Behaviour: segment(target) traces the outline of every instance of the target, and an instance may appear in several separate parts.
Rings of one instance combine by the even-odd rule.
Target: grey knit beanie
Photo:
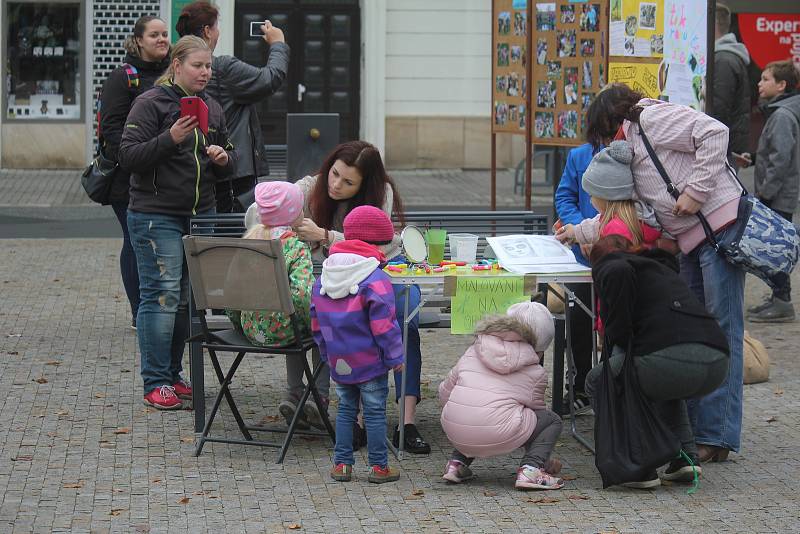
[[[582,186],[585,191],[592,196],[610,201],[623,200],[631,200],[634,189],[633,177],[630,165],[633,157],[633,152],[628,142],[623,140],[614,141],[607,147],[594,156],[582,177]]]

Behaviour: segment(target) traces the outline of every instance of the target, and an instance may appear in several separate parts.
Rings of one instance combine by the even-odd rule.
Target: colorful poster
[[[666,21],[665,25],[664,42],[665,82],[664,93],[670,102],[687,105],[699,110],[704,110],[705,81],[708,57],[707,52],[707,0],[665,0]]]
[[[658,79],[659,79],[659,64],[655,63],[637,63],[609,62],[609,83],[622,82],[647,97],[654,98],[659,98],[660,94]]]
[[[527,120],[525,115],[528,84],[526,75],[528,58],[528,25],[527,14],[524,10],[527,6],[526,2],[517,0],[494,0],[493,5],[494,25],[493,32],[492,69],[494,88],[492,100],[492,131],[520,134],[525,135]]]
[[[750,54],[751,59],[761,70],[769,62],[792,58],[795,64],[800,68],[800,13],[784,14],[767,14],[739,13],[738,20],[740,35]]]
[[[525,294],[525,283],[524,276],[505,277],[478,277],[458,276],[456,282],[456,290],[451,302],[451,334],[473,334],[475,324],[487,315],[495,315],[504,314],[511,304],[530,300],[530,296]]]
[[[658,58],[663,55],[664,31],[665,14],[664,9],[664,0],[641,1],[625,0],[611,0],[609,26],[610,37],[609,44],[610,55],[615,56],[647,57]]]

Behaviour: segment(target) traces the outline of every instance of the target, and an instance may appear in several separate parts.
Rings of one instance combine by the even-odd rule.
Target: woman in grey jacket
[[[290,51],[284,40],[284,32],[267,21],[261,26],[264,41],[269,45],[269,56],[265,67],[255,67],[232,56],[214,56],[212,62],[212,78],[207,88],[207,93],[222,105],[230,132],[230,138],[238,153],[237,168],[231,180],[217,184],[217,212],[244,212],[253,200],[242,203],[236,198],[254,189],[256,178],[270,174],[263,146],[260,123],[257,112],[257,105],[280,88],[287,75]],[[204,39],[213,51],[219,38],[218,9],[207,2],[194,2],[184,7],[176,24],[176,30],[180,36],[195,35]]]

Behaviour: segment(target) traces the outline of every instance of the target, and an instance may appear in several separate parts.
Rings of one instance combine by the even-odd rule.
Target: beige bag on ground
[[[748,331],[744,331],[744,384],[753,384],[768,381],[769,375],[770,360],[766,349],[762,343],[749,335]]]
[[[547,291],[547,300],[546,305],[549,311],[554,314],[563,314],[565,310],[565,305],[563,300],[564,296],[563,286],[556,284],[549,283]]]

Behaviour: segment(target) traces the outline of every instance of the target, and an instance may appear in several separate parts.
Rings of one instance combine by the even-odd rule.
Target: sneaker
[[[297,399],[291,398],[287,398],[280,403],[278,407],[279,412],[285,419],[287,426],[290,425],[295,413],[297,410]],[[295,428],[298,430],[308,430],[310,427],[304,412],[299,417]]]
[[[442,477],[445,480],[452,483],[461,483],[475,478],[475,476],[469,467],[460,461],[454,460],[449,460],[446,466],[445,471]]]
[[[588,415],[592,415],[593,411],[591,405],[589,396],[584,391],[576,391],[574,395],[573,407],[575,416]],[[560,414],[562,418],[567,418],[571,417],[568,401],[569,397],[565,397],[566,402],[562,409],[563,414]]]
[[[405,424],[404,431],[404,451],[414,454],[429,454],[431,449],[429,444],[424,441],[417,428],[414,424]],[[394,431],[392,443],[395,447],[399,447],[399,427],[396,427]]]
[[[641,489],[651,489],[657,487],[661,485],[661,481],[656,471],[654,470],[646,476],[643,480],[639,481],[635,481],[624,483],[621,485],[628,488]]]
[[[356,422],[353,429],[353,442],[352,447],[354,452],[359,450],[362,447],[367,445],[367,436],[366,429],[360,425]]]
[[[696,471],[698,478],[702,475],[702,469],[699,464],[699,460],[693,458],[694,467],[682,457],[680,457],[670,462],[668,466],[661,476],[662,480],[677,482],[694,482],[694,472]]]
[[[387,466],[372,465],[368,478],[369,482],[378,484],[397,481],[400,477],[400,473],[398,469]]]
[[[314,397],[310,397],[304,406],[304,410],[305,420],[313,427],[324,431],[326,428],[324,421],[324,417],[327,417],[329,402],[328,397],[320,395],[325,415],[320,412],[319,408],[312,398]]]
[[[163,386],[157,387],[144,396],[143,401],[145,405],[154,407],[161,410],[170,410],[182,408],[182,401],[176,396],[174,387],[165,385]]]
[[[765,297],[763,301],[759,304],[747,308],[747,314],[755,314],[759,313],[770,306],[771,306],[773,297],[770,295]]]
[[[792,302],[783,300],[779,298],[775,297],[766,308],[757,313],[751,314],[747,317],[749,321],[759,323],[781,323],[794,321],[795,317],[795,311]]]
[[[352,480],[352,473],[353,467],[352,465],[340,463],[336,465],[332,468],[330,472],[331,476],[334,480],[344,482],[348,482]]]
[[[515,483],[515,488],[524,490],[528,489],[543,490],[556,490],[563,487],[564,481],[547,473],[542,469],[532,466],[526,465],[518,468]]]
[[[191,400],[192,398],[192,389],[189,383],[183,379],[179,379],[173,386],[174,391],[178,398],[182,399]]]

